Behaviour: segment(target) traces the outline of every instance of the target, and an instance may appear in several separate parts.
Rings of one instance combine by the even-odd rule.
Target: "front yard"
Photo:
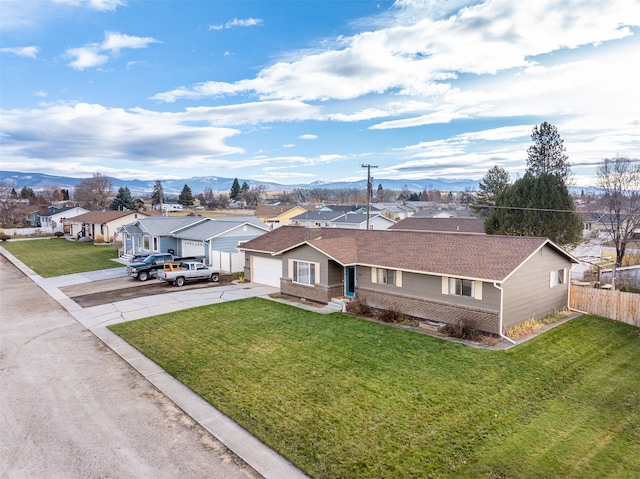
[[[507,352],[479,349],[339,314],[323,315],[263,299],[250,299],[203,307],[115,325],[112,329],[204,398],[314,478],[452,477],[467,478],[632,478],[640,468],[640,330],[624,324],[588,316],[575,319]]]
[[[112,260],[118,258],[118,252],[110,246],[97,246],[89,242],[75,242],[56,238],[54,239],[40,239],[19,241],[15,240],[3,242],[2,246],[42,277],[49,277],[119,267],[124,265]]]

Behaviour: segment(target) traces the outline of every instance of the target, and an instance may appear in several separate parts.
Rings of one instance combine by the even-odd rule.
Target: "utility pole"
[[[370,222],[370,209],[371,205],[372,187],[372,181],[370,172],[371,168],[376,168],[378,167],[368,164],[362,164],[361,167],[363,168],[367,168],[367,212],[366,229],[369,230]]]

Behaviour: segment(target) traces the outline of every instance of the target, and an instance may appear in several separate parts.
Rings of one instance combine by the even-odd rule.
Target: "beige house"
[[[78,240],[91,238],[94,242],[102,236],[103,242],[111,242],[118,239],[114,237],[116,230],[122,226],[133,222],[140,218],[151,216],[159,215],[159,212],[151,211],[138,212],[134,211],[101,210],[99,211],[92,211],[67,219],[70,229],[69,234]]]
[[[275,227],[291,224],[291,219],[308,211],[309,209],[302,206],[292,205],[258,205],[255,214],[262,222]]]

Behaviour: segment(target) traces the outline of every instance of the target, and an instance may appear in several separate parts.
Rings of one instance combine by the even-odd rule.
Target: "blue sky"
[[[393,179],[480,179],[494,164],[505,168],[514,180],[526,170],[526,151],[533,126],[545,121],[555,124],[565,143],[577,186],[593,184],[598,163],[616,155],[640,158],[640,0],[581,1],[343,0],[176,1],[96,0],[0,0],[0,47],[1,169],[78,177],[99,173],[123,179],[176,179],[197,176],[220,176],[293,184],[366,178],[365,163],[377,166],[374,177]]]

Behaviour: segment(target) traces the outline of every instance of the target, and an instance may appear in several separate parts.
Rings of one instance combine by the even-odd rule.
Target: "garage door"
[[[205,254],[204,246],[204,242],[199,241],[187,240],[182,240],[182,246],[181,250],[184,257],[191,256],[204,256]]]
[[[280,259],[275,259],[252,256],[251,268],[252,270],[252,282],[263,284],[280,288],[280,278],[282,274],[282,263]]]

